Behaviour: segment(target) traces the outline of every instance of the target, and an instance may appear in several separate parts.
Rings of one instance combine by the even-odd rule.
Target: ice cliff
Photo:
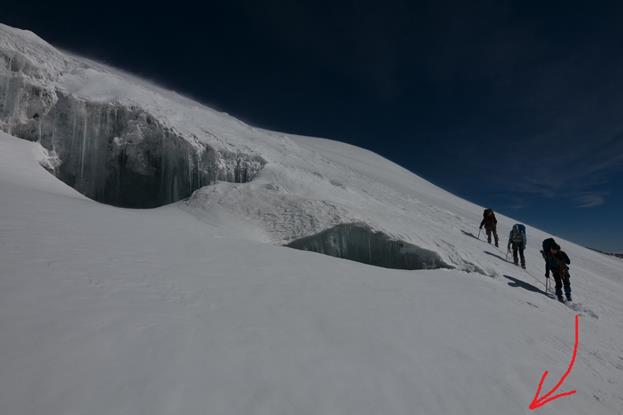
[[[225,148],[212,140],[213,133],[205,129],[199,135],[189,131],[180,131],[165,118],[151,111],[159,97],[137,82],[123,94],[124,84],[128,82],[122,74],[98,64],[60,52],[33,34],[0,25],[0,128],[8,133],[24,139],[38,142],[56,156],[60,162],[54,172],[59,178],[89,197],[101,202],[124,207],[144,208],[160,206],[190,196],[194,190],[217,181],[245,182],[254,178],[266,163],[262,158],[247,148]]]

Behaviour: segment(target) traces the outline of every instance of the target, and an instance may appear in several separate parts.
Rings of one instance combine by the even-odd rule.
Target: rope
[[[543,282],[526,270],[525,270],[528,275],[540,284],[547,290],[547,286]]]

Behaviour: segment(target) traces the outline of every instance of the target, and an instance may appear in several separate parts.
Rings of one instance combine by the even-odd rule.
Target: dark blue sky
[[[458,195],[584,245],[611,251],[623,251],[623,194],[623,110],[623,4],[574,1],[329,1],[232,1],[196,3],[172,2],[160,7],[155,2],[54,2],[2,4],[1,22],[33,31],[57,46],[115,65],[202,101],[254,125],[277,130],[336,139],[369,148]]]

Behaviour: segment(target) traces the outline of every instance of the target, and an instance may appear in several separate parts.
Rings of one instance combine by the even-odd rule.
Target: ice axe
[[[550,278],[546,275],[546,285],[545,283],[546,290],[546,294],[549,294],[550,290],[549,289],[549,282]]]

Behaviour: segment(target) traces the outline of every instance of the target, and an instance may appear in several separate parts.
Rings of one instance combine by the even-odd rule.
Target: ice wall
[[[436,252],[424,249],[409,243],[391,238],[382,232],[374,231],[364,224],[351,223],[338,225],[319,233],[290,242],[287,246],[296,249],[311,251],[373,265],[389,268],[413,270],[421,269],[453,268],[442,260]]]
[[[57,177],[87,196],[101,202],[123,207],[142,208],[156,207],[188,197],[194,190],[217,181],[244,182],[252,180],[266,163],[261,157],[233,151],[217,151],[196,137],[185,137],[162,123],[140,107],[126,105],[116,102],[91,102],[78,98],[44,82],[47,72],[38,71],[28,58],[17,53],[7,53],[0,50],[0,129],[20,138],[38,142],[57,157],[61,164],[53,171]]]

